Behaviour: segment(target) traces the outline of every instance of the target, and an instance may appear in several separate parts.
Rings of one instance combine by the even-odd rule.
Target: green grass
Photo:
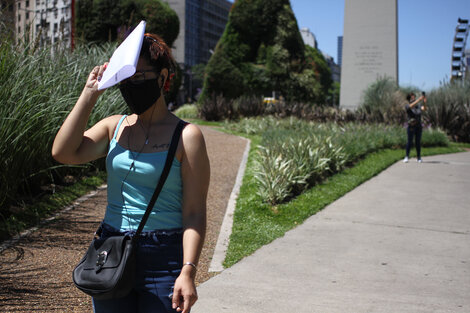
[[[397,150],[387,149],[372,153],[356,163],[353,167],[348,168],[317,185],[287,203],[278,205],[273,207],[265,203],[257,194],[257,187],[253,174],[253,168],[258,142],[253,142],[252,144],[246,171],[237,201],[232,232],[224,266],[229,267],[251,254],[261,247],[284,235],[289,230],[304,222],[309,217],[321,210],[326,206],[403,158],[405,152],[401,149]],[[422,156],[459,152],[463,151],[464,145],[453,144],[448,147],[422,148]]]

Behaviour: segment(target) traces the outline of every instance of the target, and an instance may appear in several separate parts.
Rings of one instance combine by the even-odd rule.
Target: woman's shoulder
[[[203,134],[201,130],[197,125],[183,121],[184,122],[186,123],[182,133],[183,139],[195,140],[199,140],[203,139]]]
[[[100,122],[106,125],[110,128],[112,128],[114,129],[122,118],[125,116],[123,115],[114,115],[103,118]]]
[[[183,130],[182,135],[182,140],[184,148],[186,152],[191,151],[199,151],[202,147],[204,151],[205,149],[205,142],[203,133],[200,128],[196,125],[191,123],[188,123]]]
[[[99,124],[102,129],[107,131],[111,139],[111,137],[115,130],[118,125],[119,121],[125,116],[123,115],[113,115],[104,118],[97,123],[97,125]]]

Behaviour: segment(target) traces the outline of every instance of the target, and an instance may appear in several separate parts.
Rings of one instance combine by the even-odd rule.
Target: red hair
[[[152,66],[159,72],[163,69],[168,69],[168,77],[165,83],[164,90],[169,91],[170,86],[170,82],[174,75],[177,65],[172,55],[171,50],[167,45],[162,38],[157,35],[149,33],[145,33],[141,50],[140,57],[146,59],[151,66]]]

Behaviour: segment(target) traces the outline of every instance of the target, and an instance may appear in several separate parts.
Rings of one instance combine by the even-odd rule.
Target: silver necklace
[[[147,131],[146,138],[146,140],[144,144],[137,153],[138,154],[134,154],[134,150],[133,152],[130,145],[130,139],[132,135],[132,127],[130,127],[130,131],[128,135],[128,151],[131,153],[132,157],[132,162],[130,167],[126,174],[121,183],[121,195],[122,203],[126,213],[125,215],[127,218],[129,226],[131,225],[131,219],[129,215],[124,196],[123,191],[124,193],[124,184],[127,179],[133,168],[135,168],[135,163],[137,159],[142,152],[144,148],[148,143],[149,131]],[[130,124],[127,119],[127,117],[126,116],[126,120],[129,126],[130,126]]]

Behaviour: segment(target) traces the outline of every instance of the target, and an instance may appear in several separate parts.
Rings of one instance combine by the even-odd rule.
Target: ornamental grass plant
[[[430,92],[428,96],[428,109],[425,116],[427,120],[431,125],[439,127],[447,132],[450,137],[455,141],[464,142],[470,142],[470,80],[465,80],[452,83],[443,84],[441,87]]]
[[[404,148],[406,141],[406,132],[403,127],[380,124],[370,124],[348,123],[341,125],[334,123],[321,123],[304,121],[294,118],[279,120],[272,117],[261,118],[243,119],[236,123],[226,123],[226,127],[232,131],[249,135],[256,135],[260,137],[260,146],[255,159],[253,175],[258,186],[256,191],[268,204],[275,205],[284,202],[298,195],[315,184],[353,164],[368,154],[387,148]],[[448,146],[449,142],[445,134],[441,131],[434,129],[425,129],[423,133],[422,146]]]
[[[68,177],[85,173],[97,165],[91,164],[78,167],[60,165],[51,158],[51,148],[54,137],[63,121],[72,108],[79,96],[89,73],[94,66],[107,61],[115,48],[111,43],[100,46],[79,46],[72,52],[55,48],[35,48],[34,42],[17,45],[8,40],[1,40],[0,45],[0,155],[1,162],[0,175],[0,219],[3,223],[14,217],[18,210],[22,211],[31,198],[46,193],[54,192],[57,185],[65,184]],[[125,106],[117,89],[111,89],[104,93],[94,108],[89,121],[89,126],[108,115],[124,112]]]

